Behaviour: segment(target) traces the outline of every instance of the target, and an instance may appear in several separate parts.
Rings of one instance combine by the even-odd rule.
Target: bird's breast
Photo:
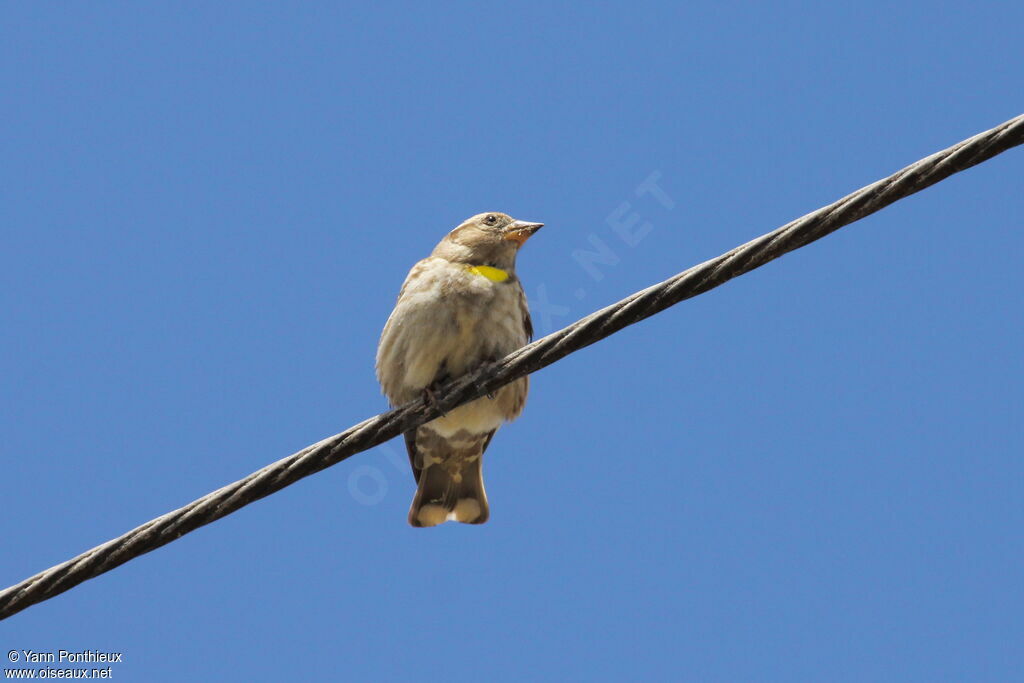
[[[484,362],[502,357],[526,343],[519,283],[513,279],[498,281],[470,272],[464,268],[450,264],[445,266],[421,271],[418,277],[408,283],[383,333],[378,356],[378,370],[386,392],[395,404],[403,402],[440,378],[461,376]]]

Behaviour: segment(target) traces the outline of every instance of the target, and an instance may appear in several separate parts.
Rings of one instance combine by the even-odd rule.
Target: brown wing
[[[411,468],[416,482],[419,483],[420,477],[423,469],[417,466],[417,451],[415,441],[415,430],[411,430],[404,433],[404,438]]]
[[[522,311],[523,321],[523,325],[527,338],[527,342],[532,341],[534,335],[534,331],[525,293],[520,282],[519,287],[520,307]]]

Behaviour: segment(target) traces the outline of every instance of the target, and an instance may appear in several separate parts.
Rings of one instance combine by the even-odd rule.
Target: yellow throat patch
[[[497,283],[503,282],[509,279],[510,275],[507,271],[494,267],[483,265],[477,266],[468,266],[467,270],[472,273],[486,278],[491,281]]]

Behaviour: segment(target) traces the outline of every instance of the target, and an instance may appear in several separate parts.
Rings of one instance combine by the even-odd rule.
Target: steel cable
[[[944,179],[1024,142],[1024,114],[939,152],[779,228],[602,309],[511,354],[497,362],[449,383],[435,394],[436,404],[421,398],[406,405],[371,418],[267,466],[243,478],[0,592],[0,619],[4,619],[36,603],[41,602],[157,548],[317,472],[390,439],[468,401],[478,398],[682,301],[708,291]]]

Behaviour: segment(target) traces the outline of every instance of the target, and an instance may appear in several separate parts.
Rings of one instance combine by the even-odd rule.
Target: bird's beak
[[[518,220],[516,220],[505,228],[505,239],[516,242],[520,247],[536,232],[545,224],[541,223],[535,223]]]

